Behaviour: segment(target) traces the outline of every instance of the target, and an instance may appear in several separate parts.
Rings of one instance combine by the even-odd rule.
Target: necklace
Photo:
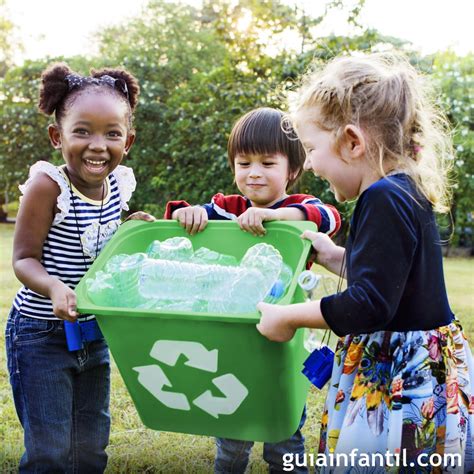
[[[75,199],[72,188],[72,184],[68,170],[64,168],[65,173],[68,179],[68,182],[71,195],[71,201],[73,209],[75,219],[77,235],[80,243],[83,260],[85,271],[87,271],[87,264],[80,231],[77,214],[75,203]],[[104,181],[102,188],[101,202],[99,214],[99,220],[97,230],[96,247],[95,258],[97,258],[99,250],[99,240],[100,234],[102,213],[106,186]]]

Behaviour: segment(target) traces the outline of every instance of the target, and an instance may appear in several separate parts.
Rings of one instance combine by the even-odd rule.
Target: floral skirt
[[[459,323],[455,321],[446,326],[426,331],[392,332],[384,331],[341,338],[337,346],[330,385],[323,414],[318,458],[326,458],[316,472],[353,473],[404,472],[417,473],[433,473],[448,472],[465,473],[474,471],[474,363],[472,353]]]

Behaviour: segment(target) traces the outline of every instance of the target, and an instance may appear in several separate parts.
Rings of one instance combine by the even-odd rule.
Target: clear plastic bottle
[[[104,267],[104,271],[99,271],[95,274],[95,278],[89,278],[86,282],[87,291],[92,301],[97,305],[111,307],[137,307],[144,301],[138,290],[139,275],[141,267],[143,263],[148,257],[143,252],[130,255],[117,255],[111,258]]]
[[[152,242],[145,253],[138,253],[130,255],[117,255],[111,258],[104,268],[105,272],[98,272],[95,279],[89,279],[88,290],[92,301],[99,305],[143,308],[148,309],[166,309],[199,312],[215,312],[220,314],[254,312],[258,302],[263,300],[275,284],[279,285],[279,298],[292,278],[291,270],[283,264],[280,252],[268,244],[258,244],[249,249],[239,265],[234,257],[221,254],[202,247],[190,260],[188,257],[192,247],[188,238],[172,238],[163,242],[157,241]],[[197,263],[200,258],[205,261],[216,260],[227,264]],[[163,259],[160,255],[169,255],[171,259]],[[160,258],[149,257],[159,255]],[[179,260],[186,257],[186,261]]]
[[[109,273],[102,271],[98,271],[95,276],[95,278],[88,278],[86,281],[86,286],[88,294],[93,303],[99,306],[115,306],[114,301],[114,284],[113,276]]]
[[[145,299],[180,301],[193,301],[192,309],[202,311],[224,313],[231,313],[255,311],[256,304],[263,299],[273,282],[268,283],[268,278],[257,269],[240,266],[209,265],[157,259],[149,259],[142,266],[139,279],[139,293]]]
[[[146,251],[147,254],[150,258],[159,259],[181,261],[189,261],[193,255],[193,247],[191,241],[186,237],[172,237],[163,241],[155,240],[149,245]]]
[[[104,272],[108,273],[113,274],[120,271],[120,266],[123,261],[130,256],[127,254],[118,254],[113,256],[108,260],[104,266]]]
[[[141,267],[147,259],[147,255],[143,253],[135,253],[123,259],[115,272],[113,273],[114,289],[113,293],[114,301],[121,304],[116,303],[112,306],[136,307],[144,301],[139,292],[139,278]]]
[[[334,278],[326,275],[317,274],[310,270],[305,270],[298,276],[298,284],[305,292],[306,298],[309,300],[318,300],[325,296],[337,293],[337,284]]]
[[[273,304],[278,302],[284,295],[288,289],[290,285],[293,278],[293,273],[290,267],[286,264],[282,263],[281,271],[277,280],[273,284],[271,288],[269,293],[265,296],[265,302]]]
[[[212,250],[206,247],[201,247],[195,251],[191,259],[192,262],[198,263],[217,264],[227,266],[236,266],[240,264],[234,256],[230,255],[223,254]]]
[[[305,293],[307,301],[314,301],[319,300],[323,297],[337,292],[337,285],[335,279],[329,276],[317,274],[310,270],[304,270],[298,277],[298,283],[299,285]],[[306,329],[305,348],[310,352],[320,348],[321,344],[318,338],[322,339],[324,331],[312,329]]]

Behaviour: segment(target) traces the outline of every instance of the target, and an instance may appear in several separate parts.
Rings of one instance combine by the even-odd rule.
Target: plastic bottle
[[[232,313],[254,311],[256,303],[262,300],[268,290],[267,278],[258,269],[239,266],[209,265],[158,259],[148,259],[141,267],[139,279],[139,293],[145,299],[149,299],[177,301],[193,301],[192,308],[214,312]]]
[[[305,293],[307,301],[314,301],[319,300],[323,297],[337,292],[337,285],[335,281],[332,277],[314,273],[313,271],[305,270],[298,277],[298,283]],[[318,340],[318,331],[313,329],[306,329],[305,347],[310,353],[315,349],[320,348],[321,344]],[[322,336],[322,332],[319,330],[319,336]]]
[[[191,259],[192,262],[198,263],[217,264],[227,266],[236,266],[240,264],[235,257],[231,255],[228,255],[217,252],[205,247],[201,247],[195,251]]]
[[[104,272],[107,273],[113,274],[120,271],[120,266],[123,261],[130,256],[127,254],[118,254],[113,256],[108,260],[104,266]]]
[[[309,270],[305,270],[298,276],[298,283],[305,292],[307,299],[312,300],[318,300],[325,296],[337,293],[337,284],[334,278],[325,275],[317,274]]]
[[[266,296],[264,301],[273,304],[278,302],[284,295],[288,289],[291,283],[293,277],[293,273],[290,267],[286,264],[282,263],[281,271],[277,280],[273,284],[269,292]]]
[[[117,255],[111,258],[104,268],[105,272],[97,272],[96,278],[87,280],[87,288],[92,301],[101,306],[117,306],[150,309],[166,309],[198,312],[235,313],[254,312],[257,304],[274,288],[273,297],[280,298],[284,293],[292,277],[291,269],[283,264],[280,252],[268,244],[258,244],[248,250],[239,265],[234,257],[218,253],[203,247],[189,259],[189,252],[193,250],[188,238],[172,238],[163,242],[153,241],[147,249],[147,254]],[[206,262],[214,260],[227,264],[196,263],[200,260]],[[168,255],[173,259],[154,258],[149,256]],[[186,257],[188,261],[179,260]]]
[[[151,258],[160,259],[180,261],[189,261],[193,255],[193,247],[191,241],[185,237],[172,237],[163,241],[155,240],[149,245],[146,251],[147,255]]]
[[[125,256],[118,255],[111,259],[103,268],[109,271],[98,271],[94,279],[90,278],[86,281],[87,291],[92,301],[97,305],[111,307],[137,307],[143,303],[143,299],[138,290],[138,286],[140,270],[142,265],[147,258],[146,254],[142,253],[138,253]]]
[[[116,306],[117,301],[114,301],[115,295],[115,283],[112,274],[102,271],[98,271],[95,276],[95,278],[88,278],[86,281],[87,292],[93,303],[99,306]]]

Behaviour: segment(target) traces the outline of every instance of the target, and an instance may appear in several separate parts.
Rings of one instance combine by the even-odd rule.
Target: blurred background
[[[142,93],[136,116],[137,141],[125,163],[134,169],[139,185],[132,202],[133,210],[143,209],[160,217],[167,200],[181,198],[193,203],[207,202],[215,192],[236,192],[226,158],[226,142],[234,120],[251,108],[268,105],[285,109],[287,96],[312,62],[323,62],[338,54],[353,51],[402,50],[414,64],[437,83],[440,93],[438,99],[452,123],[456,149],[454,199],[451,215],[440,219],[442,237],[448,241],[445,251],[464,247],[464,253],[472,252],[474,167],[473,112],[473,45],[468,22],[474,12],[474,4],[469,0],[434,2],[426,0],[337,0],[333,1],[289,0],[191,0],[187,2],[156,0],[83,0],[79,2],[52,0],[0,0],[0,110],[2,133],[0,140],[0,194],[4,219],[14,217],[18,198],[18,184],[26,179],[29,166],[37,160],[62,161],[49,145],[46,130],[49,119],[38,112],[36,107],[40,72],[53,61],[65,61],[78,72],[86,75],[90,67],[122,65],[138,77]],[[314,194],[329,202],[333,199],[325,184],[308,175],[303,178],[297,190]],[[339,207],[347,217],[351,210],[351,203]]]

